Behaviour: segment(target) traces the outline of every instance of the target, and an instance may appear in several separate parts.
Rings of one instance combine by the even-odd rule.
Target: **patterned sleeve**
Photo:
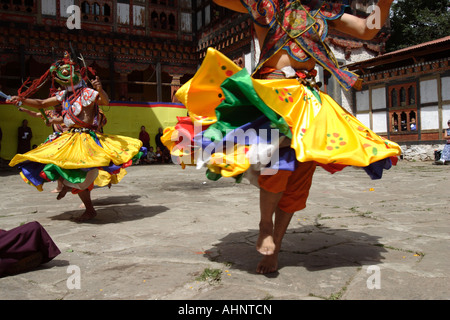
[[[83,107],[86,107],[90,105],[97,100],[98,94],[99,96],[99,92],[90,88],[84,88],[81,94],[77,99],[72,105],[71,108],[72,112],[76,117],[80,114]]]
[[[55,96],[59,102],[62,102],[64,100],[66,92],[66,90],[60,90],[62,91],[58,91],[55,95]]]
[[[81,96],[81,103],[83,107],[88,106],[94,102],[95,102],[99,94],[99,92],[90,88],[85,88]]]
[[[319,11],[320,15],[324,18],[328,20],[334,20],[339,18],[343,15],[345,10],[348,6],[346,3],[346,1],[342,1],[332,2],[325,1]]]
[[[274,21],[275,17],[276,5],[278,0],[240,0],[244,6],[249,12],[252,17],[254,22],[259,25],[267,27],[271,25]]]

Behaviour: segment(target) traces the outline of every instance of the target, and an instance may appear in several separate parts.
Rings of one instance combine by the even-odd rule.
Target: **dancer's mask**
[[[64,87],[73,86],[77,85],[82,79],[80,71],[77,65],[71,60],[70,55],[66,52],[63,59],[56,62],[50,67],[50,72],[55,81]]]

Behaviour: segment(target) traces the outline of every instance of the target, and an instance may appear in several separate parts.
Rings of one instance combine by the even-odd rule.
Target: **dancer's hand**
[[[97,90],[100,94],[100,97],[98,101],[99,105],[108,105],[109,103],[109,98],[106,92],[103,90],[102,85],[98,76],[96,76],[96,77],[93,81],[92,79],[91,83],[96,91]]]
[[[95,90],[99,91],[99,93],[102,89],[102,85],[100,80],[98,76],[95,76],[97,77],[93,80],[91,82]]]
[[[21,101],[18,96],[12,96],[11,98],[6,100],[6,103],[10,103],[15,105],[18,106],[22,104],[20,103]]]

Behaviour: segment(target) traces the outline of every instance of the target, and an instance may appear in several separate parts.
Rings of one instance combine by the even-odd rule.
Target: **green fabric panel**
[[[222,176],[219,174],[215,174],[217,173],[211,172],[208,168],[206,172],[206,177],[210,180],[215,181],[219,180]]]
[[[43,170],[49,180],[53,181],[57,181],[59,177],[61,177],[68,181],[72,183],[81,183],[85,181],[86,176],[87,172],[79,169],[64,169],[57,166],[53,164],[47,164],[44,168]]]
[[[313,88],[309,87],[311,86],[306,86],[306,88],[310,90],[317,99],[318,100],[321,105],[322,103],[322,102],[319,94],[317,90]]]
[[[217,181],[223,176],[220,174],[215,173],[207,169],[205,174],[208,180]],[[236,183],[241,183],[244,176],[245,175],[241,174],[239,175],[232,178],[234,178]]]
[[[221,87],[226,98],[220,105],[216,107],[216,114],[218,121],[207,129],[204,136],[214,141],[222,138],[226,134],[228,130],[232,130],[254,120],[263,115],[265,115],[280,132],[290,138],[293,136],[285,120],[265,104],[259,97],[253,87],[252,80],[245,68],[227,79],[222,83]],[[221,132],[222,136],[217,135],[217,131]]]

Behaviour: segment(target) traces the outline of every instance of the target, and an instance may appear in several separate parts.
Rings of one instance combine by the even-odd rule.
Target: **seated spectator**
[[[157,145],[155,154],[156,158],[156,162],[159,163],[163,163],[163,154],[160,147],[158,146]]]
[[[162,151],[163,159],[163,163],[172,163],[170,151],[165,147]]]
[[[34,221],[15,228],[8,231],[0,230],[0,277],[29,271],[37,267],[41,264],[48,262],[60,254],[60,251],[46,231],[38,222]]]
[[[411,131],[415,131],[417,130],[415,118],[411,118],[410,125],[410,129]]]
[[[152,164],[157,162],[157,159],[156,154],[153,150],[153,148],[151,145],[147,154],[145,162],[149,164]]]

